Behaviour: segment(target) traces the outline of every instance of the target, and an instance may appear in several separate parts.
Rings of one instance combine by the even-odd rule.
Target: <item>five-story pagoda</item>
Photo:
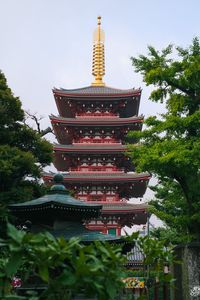
[[[130,227],[135,224],[145,224],[147,217],[147,206],[144,204],[137,205],[126,202],[133,197],[143,197],[146,190],[150,175],[146,173],[139,174],[134,171],[134,166],[125,153],[126,149],[125,142],[125,138],[129,130],[142,130],[143,116],[138,116],[141,93],[141,89],[132,89],[124,90],[112,88],[105,85],[102,78],[105,74],[104,57],[104,33],[101,27],[101,17],[98,17],[98,26],[94,34],[93,53],[93,66],[92,73],[95,79],[91,86],[82,88],[69,90],[63,89],[54,89],[53,92],[59,113],[59,116],[50,115],[50,119],[59,144],[54,145],[54,164],[58,171],[64,172],[64,183],[68,190],[73,191],[76,198],[88,202],[98,203],[103,205],[102,214],[100,218],[91,220],[87,225],[88,229],[98,230],[104,233],[109,233],[120,235],[122,227],[126,226]],[[43,177],[47,184],[51,185],[54,174],[46,173]]]

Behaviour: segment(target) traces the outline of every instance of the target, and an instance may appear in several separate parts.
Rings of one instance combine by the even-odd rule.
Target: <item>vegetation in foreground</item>
[[[82,244],[80,240],[73,238],[67,241],[62,238],[56,239],[48,233],[34,235],[17,229],[8,223],[7,239],[0,239],[0,295],[1,299],[23,300],[64,299],[71,299],[76,295],[81,294],[87,297],[96,297],[101,300],[108,299],[114,299],[117,295],[121,294],[124,286],[122,279],[131,276],[131,272],[127,273],[124,265],[126,262],[126,256],[122,254],[122,250],[120,246],[110,244],[97,241],[89,245]],[[149,271],[153,272],[156,278],[161,281],[165,280],[170,282],[172,278],[170,274],[164,278],[164,266],[168,265],[174,260],[172,249],[165,249],[163,242],[146,237],[138,238],[138,233],[125,239],[125,242],[133,243],[137,241],[141,248],[144,254],[144,266],[150,265]],[[12,281],[14,277],[19,278],[22,282],[22,287],[30,288],[30,291],[20,296],[20,289],[12,288]],[[39,288],[43,288],[43,290],[37,293]]]

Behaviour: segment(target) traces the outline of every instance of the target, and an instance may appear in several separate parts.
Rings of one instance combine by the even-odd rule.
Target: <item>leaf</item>
[[[49,273],[48,266],[46,265],[40,265],[39,268],[39,275],[43,281],[44,280],[46,282],[50,281],[49,280]]]
[[[110,299],[113,299],[116,295],[116,291],[117,293],[116,288],[112,281],[108,280],[106,282],[106,289]]]
[[[6,266],[5,267],[5,271],[7,276],[9,277],[15,274],[19,268],[22,263],[23,259],[23,255],[22,257],[21,253],[14,253],[9,259],[9,260]]]
[[[26,233],[22,231],[16,229],[15,226],[12,225],[8,223],[7,228],[7,233],[9,237],[13,239],[13,240],[19,244],[21,244],[22,241]]]
[[[75,284],[77,280],[77,279],[76,275],[71,272],[70,272],[66,270],[64,270],[62,274],[59,276],[58,281],[63,285],[71,286]]]

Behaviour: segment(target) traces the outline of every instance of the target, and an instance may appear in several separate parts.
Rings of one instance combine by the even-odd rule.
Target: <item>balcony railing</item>
[[[93,172],[108,172],[113,173],[111,172],[117,173],[115,172],[120,173],[124,173],[124,169],[120,169],[114,166],[109,166],[111,167],[107,166],[78,166],[80,167],[73,168],[69,168],[69,172],[86,172],[84,173]]]
[[[113,138],[102,138],[98,137],[100,138],[85,138],[75,139],[73,140],[73,144],[121,144],[121,141],[119,140],[117,140]]]

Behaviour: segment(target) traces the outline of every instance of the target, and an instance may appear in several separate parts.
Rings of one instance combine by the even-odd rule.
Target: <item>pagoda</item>
[[[50,118],[58,143],[54,145],[54,164],[57,170],[63,174],[65,187],[71,191],[76,198],[88,203],[102,204],[102,213],[100,217],[91,219],[85,223],[87,228],[104,233],[110,233],[116,235],[121,235],[121,229],[125,226],[131,227],[135,224],[146,224],[147,218],[147,204],[134,204],[127,202],[131,197],[142,198],[146,190],[150,176],[148,173],[136,173],[134,165],[126,154],[126,148],[125,141],[127,133],[131,130],[142,130],[143,116],[138,115],[141,95],[141,89],[131,89],[123,90],[106,86],[103,80],[105,74],[104,51],[104,33],[101,27],[101,17],[98,17],[98,26],[94,33],[93,50],[93,64],[92,73],[94,77],[93,83],[89,86],[76,89],[60,89],[54,88],[53,92],[59,115],[51,115]],[[52,185],[53,173],[45,173],[43,179],[47,185]]]

